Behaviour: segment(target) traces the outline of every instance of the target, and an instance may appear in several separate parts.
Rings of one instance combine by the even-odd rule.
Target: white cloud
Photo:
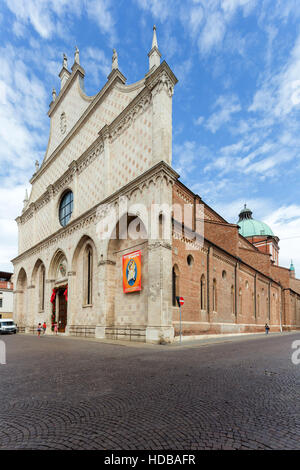
[[[285,267],[289,267],[291,259],[293,259],[296,271],[296,276],[300,278],[300,253],[299,249],[300,237],[300,206],[296,204],[288,206],[282,206],[267,215],[264,221],[270,226],[274,234],[280,238],[279,246],[280,246],[279,258],[280,264]]]
[[[237,143],[225,146],[220,149],[220,152],[225,155],[231,156],[232,155],[240,154],[242,152],[248,151],[250,147],[244,140],[242,140],[238,142]]]
[[[228,188],[229,180],[225,178],[220,180],[213,180],[209,178],[200,182],[195,183],[191,186],[191,190],[195,193],[200,195],[200,197],[207,201],[206,202],[210,203],[210,201],[213,201],[213,209],[216,210],[216,202],[227,186]],[[225,219],[229,215],[223,216],[220,211],[220,215],[222,215]]]
[[[174,156],[174,160],[173,165],[175,169],[180,175],[183,179],[195,168],[195,164],[198,158],[197,146],[194,141],[186,141],[179,145],[175,143],[173,151]]]
[[[0,49],[1,60],[0,77],[0,146],[1,178],[0,199],[2,203],[0,209],[0,221],[1,225],[0,238],[0,262],[2,270],[11,270],[10,259],[17,255],[17,226],[14,220],[21,212],[25,191],[25,186],[34,170],[34,162],[41,159],[47,137],[48,129],[46,124],[48,119],[45,112],[47,108],[47,94],[43,84],[34,74],[31,67],[27,66],[23,60],[23,51],[9,45]]]
[[[184,61],[183,61],[179,64],[175,64],[174,67],[174,72],[179,82],[180,85],[185,84],[189,77],[189,74],[191,70],[193,64],[191,58]]]
[[[299,35],[287,61],[276,74],[266,76],[260,89],[255,94],[252,103],[249,108],[249,111],[254,112],[259,111],[265,115],[269,115],[274,119],[282,118],[296,109],[300,111],[300,35]]]
[[[0,109],[0,159],[3,166],[7,165],[7,167],[11,172],[13,168],[28,168],[31,163],[33,169],[35,159],[40,159],[40,150],[43,143],[42,135],[45,131],[46,117],[43,111],[46,109],[47,97],[43,84],[31,71],[20,58],[20,52],[10,46],[0,49],[2,64],[0,71],[0,88],[1,92]]]
[[[89,75],[93,77],[93,81],[99,84],[100,81],[103,80],[103,75],[106,79],[111,70],[111,60],[105,55],[104,51],[98,48],[92,47],[88,47],[82,51],[82,56],[84,57],[84,61],[85,69],[89,71]]]
[[[30,24],[42,38],[48,38],[52,36],[55,31],[55,22],[52,14],[54,5],[57,2],[41,0],[5,0],[7,6],[16,17],[18,26],[14,26],[17,34],[21,27]],[[64,0],[61,1],[64,3]]]
[[[10,11],[15,15],[16,19],[13,26],[14,33],[18,36],[24,36],[25,32],[24,28],[30,26],[44,39],[49,39],[55,36],[65,37],[68,30],[70,20],[75,17],[79,17],[85,10],[90,20],[96,23],[102,33],[107,35],[111,44],[117,41],[114,16],[111,11],[113,4],[110,0],[72,0],[72,3],[68,0],[4,0]]]
[[[176,13],[176,8],[174,8],[178,1],[170,0],[136,0],[137,5],[141,8],[145,10],[150,12],[155,18],[159,19],[159,21],[163,22],[169,17]]]
[[[194,124],[198,126],[202,124],[203,123],[205,119],[204,116],[199,116],[198,118],[194,120]]]
[[[198,46],[200,51],[203,55],[208,53],[217,46],[220,45],[224,37],[226,30],[226,26],[224,18],[220,12],[217,11],[210,14],[207,19],[204,27],[202,31],[198,40]]]
[[[216,110],[209,118],[205,126],[213,133],[214,133],[224,124],[230,121],[232,114],[239,112],[241,108],[238,97],[234,95],[229,96],[220,96],[217,100],[214,106]]]
[[[117,36],[115,28],[115,20],[113,15],[111,11],[112,6],[112,2],[109,0],[89,0],[85,3],[89,19],[93,21],[97,24],[99,28],[102,33],[108,35],[110,44],[113,47],[117,41]]]
[[[241,8],[244,16],[248,16],[252,11],[255,7],[257,3],[257,0],[221,0],[221,7],[223,10],[225,15],[228,19],[232,17],[236,12],[239,8]]]
[[[1,204],[0,211],[0,224],[1,228],[0,235],[0,270],[9,271],[13,271],[13,265],[10,263],[11,259],[17,256],[17,250],[18,242],[17,244],[18,233],[17,224],[14,219],[21,213],[22,207],[22,202],[24,198],[25,190],[25,186],[21,185],[13,186],[7,188],[0,188],[0,200],[6,204]]]

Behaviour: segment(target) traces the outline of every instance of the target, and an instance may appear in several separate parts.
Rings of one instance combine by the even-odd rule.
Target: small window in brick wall
[[[225,280],[227,276],[227,274],[225,270],[223,270],[222,273],[222,278]]]
[[[187,260],[187,264],[190,266],[192,266],[194,262],[194,259],[192,255],[188,255]]]

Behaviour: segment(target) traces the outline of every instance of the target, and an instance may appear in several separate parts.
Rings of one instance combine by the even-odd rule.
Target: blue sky
[[[152,26],[156,23],[159,49],[178,79],[173,99],[173,166],[181,176],[181,180],[230,222],[236,222],[244,202],[252,209],[255,218],[265,221],[280,238],[280,263],[288,268],[291,257],[300,276],[300,189],[299,185],[300,163],[300,5],[298,0],[117,0],[2,0],[0,8],[0,195],[2,203],[0,210],[0,269],[13,269],[9,262],[17,253],[17,228],[14,219],[20,214],[26,187],[30,191],[29,179],[34,172],[35,159],[42,161],[48,141],[49,119],[47,115],[53,86],[58,92],[60,87],[59,73],[64,52],[69,58],[69,68],[73,64],[75,45],[80,49],[80,61],[86,72],[85,86],[88,96],[97,93],[105,83],[111,66],[112,49],[117,48],[120,69],[130,84],[142,78],[148,70],[148,56],[152,39]]]

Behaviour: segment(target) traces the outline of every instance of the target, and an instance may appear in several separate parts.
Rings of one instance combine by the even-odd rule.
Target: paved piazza
[[[175,449],[300,449],[300,366],[292,363],[292,341],[300,339],[300,333],[279,335],[228,339],[221,342],[215,339],[194,343],[166,346],[110,344],[91,340],[45,336],[40,338],[28,335],[1,336],[7,346],[7,365],[0,365],[0,392],[2,397],[0,411],[0,449]]]

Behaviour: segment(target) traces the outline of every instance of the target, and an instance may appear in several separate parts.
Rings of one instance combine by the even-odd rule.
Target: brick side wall
[[[288,328],[290,324],[300,325],[298,314],[298,298],[292,301],[289,294],[283,293],[283,301],[281,305],[281,288],[276,281],[281,279],[280,272],[274,280],[270,279],[272,266],[268,255],[261,253],[240,237],[236,228],[219,220],[211,220],[204,223],[204,246],[193,251],[175,223],[173,238],[173,266],[178,274],[178,288],[177,295],[183,296],[185,301],[182,311],[182,335],[195,335],[211,333],[249,332],[264,331],[264,326],[267,322],[271,327],[271,331],[279,331],[281,323]],[[173,190],[173,202],[183,207],[184,204],[192,204],[194,200],[189,192],[175,186]],[[176,305],[173,309],[173,321],[176,335],[179,335],[179,309]],[[201,275],[205,281],[205,305],[201,310]],[[189,222],[189,227],[193,228],[195,223],[193,218]],[[189,254],[193,257],[192,264],[187,263]],[[205,216],[211,213],[204,206],[204,212]],[[281,311],[286,315],[281,320]],[[284,270],[282,275],[286,276]]]
[[[240,246],[239,253],[240,258],[248,264],[252,266],[257,270],[263,273],[268,276],[272,275],[271,274],[271,269],[270,256],[265,254],[258,251],[254,251],[246,249]]]

